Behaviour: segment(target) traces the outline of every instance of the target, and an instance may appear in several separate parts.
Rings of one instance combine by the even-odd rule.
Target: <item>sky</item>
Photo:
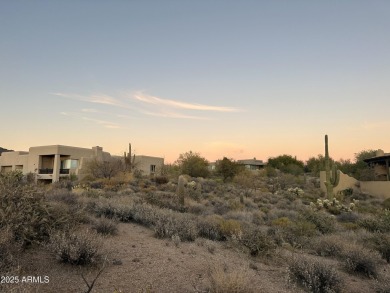
[[[0,147],[16,150],[28,150],[30,146],[53,145],[69,145],[89,148],[98,145],[112,154],[119,155],[126,151],[130,142],[136,155],[164,156],[166,163],[174,162],[181,154],[191,150],[211,161],[225,157],[240,159],[258,158],[265,161],[270,157],[287,154],[302,160],[324,153],[324,135],[329,134],[329,154],[336,159],[353,159],[355,153],[369,149],[381,149],[390,153],[390,130],[390,1],[368,0],[321,1],[303,0],[264,1],[260,0],[168,0],[120,1],[78,0],[22,1],[0,0]]]

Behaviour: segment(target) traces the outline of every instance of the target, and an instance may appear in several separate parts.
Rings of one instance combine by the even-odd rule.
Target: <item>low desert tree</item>
[[[374,170],[363,160],[376,156],[376,150],[364,150],[355,154],[355,159],[353,163],[349,160],[341,160],[337,163],[338,167],[342,172],[347,174],[359,180],[366,181],[374,180]]]
[[[325,170],[325,157],[322,155],[320,154],[316,157],[310,157],[306,162],[305,167],[305,171],[310,173],[315,176],[319,176],[320,172],[321,171]],[[331,159],[330,159],[332,164],[333,164],[333,160]]]
[[[116,175],[120,172],[124,170],[123,162],[121,159],[117,158],[112,158],[109,160],[102,160],[94,159],[88,162],[87,165],[87,169],[92,176],[96,178],[103,178],[110,179]]]
[[[222,160],[218,160],[216,164],[216,174],[222,176],[224,182],[229,181],[227,180],[232,180],[237,173],[242,169],[241,166],[231,159],[229,159],[225,156]]]
[[[295,175],[299,175],[303,173],[304,171],[304,164],[302,161],[298,160],[290,155],[281,155],[273,158],[269,158],[268,162],[268,166],[278,169],[283,172],[285,173],[289,173]]]
[[[181,154],[176,162],[179,167],[182,174],[184,174],[188,175],[192,177],[207,177],[209,174],[208,164],[209,164],[207,160],[198,153],[195,153],[191,151]]]

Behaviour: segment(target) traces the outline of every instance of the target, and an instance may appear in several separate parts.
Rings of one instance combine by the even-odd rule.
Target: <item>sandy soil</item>
[[[193,292],[207,292],[210,287],[210,280],[209,276],[210,268],[220,267],[229,272],[235,271],[244,272],[255,292],[273,293],[292,292],[301,292],[300,289],[289,287],[286,278],[286,271],[285,264],[277,257],[268,262],[260,259],[251,257],[232,248],[226,248],[226,243],[212,243],[212,248],[204,240],[190,243],[181,243],[177,246],[170,240],[154,238],[152,230],[135,224],[126,224],[120,223],[118,235],[109,237],[105,240],[104,249],[108,252],[108,256],[105,268],[95,284],[91,292]],[[44,276],[49,276],[49,282],[44,284],[34,283],[20,283],[0,286],[1,292],[88,292],[87,286],[80,275],[85,275],[86,280],[91,283],[99,271],[99,268],[80,268],[59,263],[47,252],[43,249],[28,251],[27,255],[20,262],[24,269],[14,273],[21,279],[24,276],[41,276],[44,282]],[[373,280],[362,281],[361,277],[352,276],[345,274],[347,281],[345,285],[345,292],[373,292]]]

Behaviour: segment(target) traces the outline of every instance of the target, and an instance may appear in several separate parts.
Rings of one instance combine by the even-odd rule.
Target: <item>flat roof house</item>
[[[89,149],[77,147],[60,145],[52,145],[48,146],[31,147],[28,152],[15,151],[13,152],[3,152],[0,156],[0,172],[6,172],[16,170],[21,170],[23,174],[32,173],[36,174],[37,181],[46,181],[55,182],[63,178],[69,177],[71,173],[81,177],[85,175],[85,163],[90,160],[94,159],[103,160],[109,160],[111,157],[110,153],[104,152],[102,147],[96,146]],[[135,156],[135,161],[138,162],[137,167],[146,175],[154,174],[164,163],[164,158],[141,156]]]
[[[261,160],[256,160],[258,159],[254,158],[253,159],[237,160],[237,163],[242,165],[246,168],[250,170],[257,170],[261,169],[265,167],[265,163]]]

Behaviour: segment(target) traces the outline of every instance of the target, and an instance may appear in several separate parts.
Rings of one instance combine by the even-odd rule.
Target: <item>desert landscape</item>
[[[2,278],[1,291],[6,292],[303,292],[389,292],[390,230],[390,200],[348,190],[329,196],[319,188],[318,170],[325,165],[324,157],[312,158],[311,164],[304,164],[290,156],[285,155],[270,159],[266,167],[258,170],[249,170],[232,160],[225,158],[216,162],[216,168],[211,171],[206,160],[197,153],[189,152],[181,155],[176,164],[167,165],[154,176],[143,176],[127,168],[118,169],[111,179],[88,176],[81,180],[62,180],[53,184],[37,184],[32,177],[17,171],[0,174],[1,213],[0,222],[1,231],[0,254]],[[95,162],[89,168],[99,168]]]

